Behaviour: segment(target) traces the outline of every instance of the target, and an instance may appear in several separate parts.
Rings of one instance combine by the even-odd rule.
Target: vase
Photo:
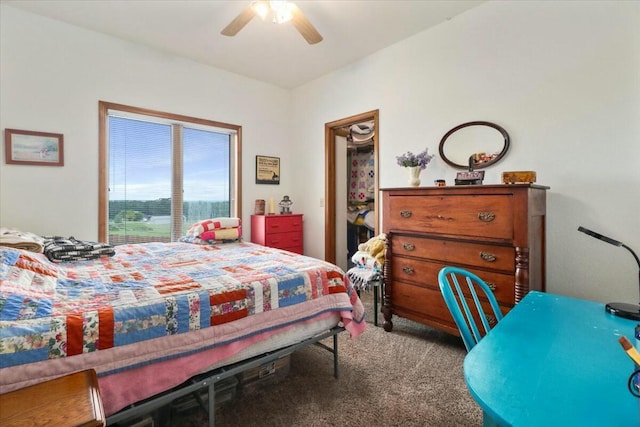
[[[419,166],[416,166],[412,167],[408,167],[409,173],[409,184],[412,186],[419,186],[421,182],[420,179],[421,168]]]

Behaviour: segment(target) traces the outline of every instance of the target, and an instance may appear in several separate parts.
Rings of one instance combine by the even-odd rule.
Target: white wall
[[[319,201],[324,197],[324,123],[380,108],[380,182],[382,187],[406,186],[406,172],[395,164],[395,156],[409,150],[419,151],[426,146],[435,154],[441,136],[455,125],[472,120],[489,120],[506,127],[512,138],[512,149],[500,164],[487,170],[486,183],[498,183],[503,170],[537,170],[539,184],[548,185],[548,291],[603,301],[637,301],[637,268],[630,254],[575,231],[579,224],[623,241],[640,253],[640,57],[640,2],[500,2],[484,5],[291,92],[116,39],[0,5],[0,128],[15,128],[63,133],[65,137],[65,166],[61,168],[6,165],[0,156],[0,225],[20,228],[43,234],[73,235],[85,239],[97,239],[97,172],[98,99],[243,125],[243,218],[247,224],[256,198],[292,196],[294,211],[305,213],[305,253],[322,258],[324,254],[324,209]],[[282,157],[280,186],[254,185],[255,154]],[[422,177],[425,184],[442,177],[451,183],[456,172],[436,158]]]
[[[289,151],[290,92],[282,89],[127,42],[35,15],[0,4],[0,128],[14,128],[64,134],[64,167],[22,166],[4,164],[4,149],[0,158],[0,225],[27,230],[40,234],[72,235],[80,239],[96,240],[98,231],[98,101],[102,100],[235,124],[243,127],[243,220],[249,233],[249,215],[253,212],[255,199],[274,197],[278,201],[287,193],[294,200],[298,199],[294,186],[295,167]],[[281,157],[281,185],[255,185],[255,154]]]
[[[319,202],[324,196],[323,166],[314,159],[323,158],[323,123],[380,108],[380,187],[406,187],[407,173],[395,163],[395,156],[409,150],[420,151],[426,146],[435,154],[441,137],[451,128],[466,121],[483,120],[499,123],[509,132],[513,145],[502,162],[486,171],[485,183],[500,183],[502,170],[536,170],[539,184],[550,186],[548,194],[547,241],[547,291],[602,301],[638,301],[638,267],[628,251],[603,243],[576,231],[579,224],[626,243],[640,254],[640,40],[640,2],[620,1],[595,2],[501,1],[481,5],[460,16],[293,91],[294,140],[304,141],[297,155],[305,163],[318,163],[317,169],[305,172],[309,191],[303,194],[306,211],[306,253],[322,258],[324,251],[324,211]],[[422,176],[423,186],[443,177],[451,184],[456,172],[437,157]]]

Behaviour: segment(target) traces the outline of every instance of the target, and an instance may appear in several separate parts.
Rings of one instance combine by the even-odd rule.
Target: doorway
[[[341,119],[325,124],[325,260],[343,267],[347,264],[347,186],[347,147],[346,142],[349,130],[352,126],[372,123],[373,141],[371,145],[373,164],[372,170],[373,176],[373,191],[371,191],[371,200],[366,201],[373,209],[373,219],[369,221],[373,226],[373,235],[379,234],[379,203],[378,199],[379,185],[378,155],[379,151],[379,109]],[[337,258],[339,253],[341,259]]]

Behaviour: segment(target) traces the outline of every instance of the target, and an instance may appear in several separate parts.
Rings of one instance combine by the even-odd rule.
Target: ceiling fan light
[[[227,36],[234,36],[241,30],[256,16],[260,16],[264,20],[266,16],[271,15],[274,23],[280,23],[291,22],[297,31],[311,45],[318,43],[323,40],[323,38],[295,4],[288,1],[253,0],[250,4],[231,21],[226,27],[222,29],[221,34]]]
[[[263,20],[266,18],[270,10],[270,9],[269,5],[267,1],[257,1],[253,2],[252,7],[256,15],[257,15]]]
[[[274,16],[274,22],[280,24],[290,21],[293,17],[293,5],[287,1],[275,0],[270,1],[270,6],[273,12]]]

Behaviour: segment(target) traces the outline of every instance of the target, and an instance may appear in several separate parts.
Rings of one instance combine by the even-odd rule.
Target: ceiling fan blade
[[[249,5],[221,31],[221,34],[228,36],[235,36],[243,27],[247,25],[256,14],[255,10],[253,5]]]
[[[291,20],[292,23],[297,30],[309,44],[314,44],[318,43],[324,39],[320,34],[297,6],[291,3],[291,7],[293,16]]]

